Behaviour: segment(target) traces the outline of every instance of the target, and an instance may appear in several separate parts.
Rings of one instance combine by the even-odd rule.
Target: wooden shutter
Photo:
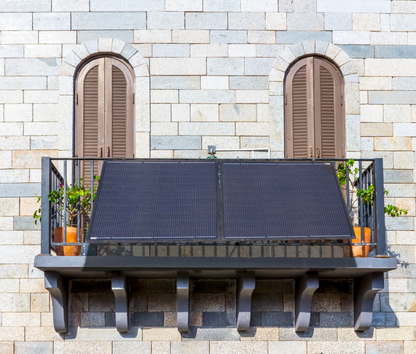
[[[341,96],[343,89],[341,76],[335,67],[324,59],[312,57],[308,57],[300,60],[290,68],[285,81],[285,157],[290,158],[308,158],[312,157],[329,158],[343,158],[345,154],[344,139],[344,122]]]
[[[125,64],[114,58],[100,58],[92,61],[83,67],[78,76],[76,86],[76,121],[75,154],[79,157],[133,157],[133,136],[134,132],[133,121],[133,91],[134,87],[132,74]],[[88,186],[91,173],[91,163],[81,163],[81,174]],[[100,174],[102,163],[94,162],[94,174]]]

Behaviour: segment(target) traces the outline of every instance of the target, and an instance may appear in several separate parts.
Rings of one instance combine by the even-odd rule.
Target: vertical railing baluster
[[[375,240],[377,244],[376,255],[384,255],[386,252],[386,234],[384,208],[384,187],[383,164],[383,158],[375,158],[374,161],[374,185],[375,189],[374,198],[374,226]]]
[[[92,194],[93,196],[94,182],[94,160],[91,160],[91,187],[90,185],[91,191],[91,201],[90,199],[91,207],[91,215],[92,217],[93,207],[93,199]]]
[[[361,195],[359,198],[359,204],[360,222],[361,242],[362,243],[364,243],[364,237],[363,218],[363,199]],[[363,184],[362,165],[362,161],[359,161],[359,188],[362,189],[363,189]]]
[[[64,183],[64,202],[63,215],[64,221],[63,219],[64,225],[64,230],[63,228],[64,234],[63,239],[65,244],[67,241],[66,233],[67,231],[67,211],[66,213],[67,205],[67,160],[64,160],[64,172],[63,170],[64,177],[63,175]]]
[[[51,204],[48,195],[50,190],[51,184],[51,161],[49,157],[42,157],[41,164],[41,171],[42,175],[41,178],[41,213],[43,221],[41,224],[41,254],[45,256],[50,256],[51,238]]]
[[[347,201],[347,205],[348,213],[350,216],[351,217],[350,213],[351,207],[350,209],[351,203],[350,189],[349,182],[349,167],[347,162],[345,162],[346,166],[346,185]]]
[[[77,204],[78,202],[77,209],[77,243],[81,242],[80,241],[80,205],[81,201],[79,196],[78,199]],[[80,160],[77,160],[76,166],[78,167],[77,170],[77,179],[78,187],[79,187],[81,183],[80,176],[80,171],[81,167],[80,164]]]

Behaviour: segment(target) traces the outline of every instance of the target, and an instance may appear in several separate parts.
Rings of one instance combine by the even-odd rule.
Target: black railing
[[[94,181],[94,175],[98,173],[94,169],[94,161],[117,160],[135,160],[133,159],[101,158],[54,158],[42,157],[42,181],[41,200],[42,215],[41,238],[41,255],[51,255],[51,250],[64,246],[90,246],[82,241],[82,231],[87,225],[78,209],[76,217],[77,237],[77,242],[68,243],[66,237],[67,233],[68,213],[61,211],[62,205],[57,205],[49,200],[49,193],[63,187],[63,211],[68,204],[66,189],[79,182],[81,175],[81,163],[91,163],[91,172],[89,176],[84,176],[84,180],[89,182],[89,188],[93,191]],[[361,227],[361,235],[364,235],[363,227],[369,227],[371,231],[371,243],[364,243],[364,236],[359,246],[369,246],[375,251],[375,255],[384,255],[386,251],[384,210],[383,163],[381,158],[374,159],[354,159],[359,168],[355,178],[348,180],[343,190],[347,207],[354,224]],[[327,241],[269,241],[255,242],[256,245],[261,244],[293,246],[326,245],[344,247],[348,244],[338,240]],[[367,189],[374,185],[373,203],[364,203],[362,197],[357,197],[356,193],[351,193],[351,188]],[[348,159],[316,159],[316,161],[325,161],[333,163],[336,169],[340,163],[345,168],[346,176],[350,176]],[[56,242],[54,231],[56,227],[63,227],[63,242]],[[186,242],[188,244],[195,245],[210,244],[205,241]],[[250,245],[249,241],[240,242],[236,241],[231,244],[239,244]],[[273,159],[272,161],[288,162],[293,161],[288,159],[280,160]],[[91,196],[91,213],[95,205]],[[148,245],[155,245],[155,242],[149,242]],[[169,245],[164,241],[162,245]],[[182,246],[185,242],[180,242]],[[84,216],[88,218],[89,214]]]

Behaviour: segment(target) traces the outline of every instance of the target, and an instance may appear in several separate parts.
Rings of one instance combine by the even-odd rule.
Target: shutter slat
[[[308,144],[307,99],[306,65],[304,65],[295,73],[293,80],[292,98],[293,112],[293,158],[304,158],[308,156]]]

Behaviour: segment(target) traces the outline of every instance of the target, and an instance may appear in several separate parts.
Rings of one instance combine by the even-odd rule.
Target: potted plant
[[[351,200],[349,210],[349,214],[354,225],[353,209],[360,197],[361,197],[363,206],[368,204],[373,205],[374,197],[374,185],[370,185],[368,189],[364,189],[356,188],[357,185],[359,169],[354,167],[354,159],[349,159],[345,165],[342,163],[338,164],[337,174],[341,187],[349,183],[350,187]],[[370,245],[364,246],[348,246],[344,247],[344,252],[346,257],[367,257],[370,250]],[[389,216],[396,217],[403,215],[407,215],[408,211],[407,209],[400,209],[394,205],[388,204],[384,209],[384,213]],[[361,226],[354,226],[354,230],[356,237],[357,238],[350,241],[353,243],[362,243]],[[364,239],[364,243],[371,243],[371,229],[368,227],[363,227]],[[388,191],[384,188],[384,194],[388,196]],[[349,172],[347,177],[347,166]]]
[[[77,243],[77,227],[73,226],[77,216],[80,215],[88,215],[91,211],[91,198],[95,201],[97,186],[94,186],[92,190],[84,185],[83,179],[80,179],[79,183],[67,186],[66,192],[63,184],[61,183],[58,189],[49,192],[48,197],[57,215],[63,219],[65,212],[67,216],[66,239],[64,239],[64,227],[56,227],[54,230],[54,242],[59,243]],[[78,256],[81,251],[81,246],[56,246],[56,252],[58,256]],[[41,207],[34,212],[33,217],[36,223],[41,221]],[[83,242],[83,226],[80,229],[80,242]],[[94,176],[95,180],[99,181],[99,176]],[[65,193],[66,195],[66,204],[64,203]],[[38,203],[42,199],[38,196]]]

